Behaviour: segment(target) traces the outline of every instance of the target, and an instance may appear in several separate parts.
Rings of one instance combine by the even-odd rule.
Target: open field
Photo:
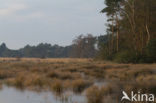
[[[0,58],[0,89],[3,84],[9,86],[15,87],[19,89],[28,89],[33,91],[37,91],[46,90],[50,91],[59,95],[67,91],[72,91],[77,94],[84,93],[87,99],[87,103],[117,103],[121,101],[122,93],[123,90],[129,93],[132,91],[139,91],[143,93],[151,93],[156,95],[156,64],[119,64],[102,61],[95,61],[91,59],[41,59],[31,58],[33,59],[27,58]]]

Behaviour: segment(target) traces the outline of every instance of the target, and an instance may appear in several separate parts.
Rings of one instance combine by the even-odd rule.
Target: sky
[[[1,3],[0,10],[0,43],[1,43],[5,42],[8,48],[13,49],[18,49],[23,47],[28,44],[31,45],[36,45],[40,43],[49,43],[53,45],[58,44],[62,46],[70,45],[71,44],[73,39],[75,39],[78,35],[91,33],[95,36],[100,35],[105,33],[105,30],[106,16],[99,11],[105,7],[104,2],[104,0],[0,0],[0,5]]]

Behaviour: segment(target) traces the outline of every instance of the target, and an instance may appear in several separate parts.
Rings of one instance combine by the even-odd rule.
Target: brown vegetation
[[[3,84],[16,87],[22,89],[44,90],[44,89],[49,90],[53,92],[61,94],[63,92],[67,90],[73,90],[73,92],[78,93],[85,91],[87,99],[88,99],[88,103],[104,103],[109,102],[120,101],[121,97],[122,90],[124,90],[128,93],[133,90],[136,91],[140,90],[144,93],[151,93],[156,94],[156,64],[119,64],[111,63],[103,61],[95,61],[91,59],[41,59],[43,60],[33,58],[31,59],[28,58],[17,60],[13,58],[12,59],[0,58],[0,88]],[[98,84],[99,82],[104,84]]]

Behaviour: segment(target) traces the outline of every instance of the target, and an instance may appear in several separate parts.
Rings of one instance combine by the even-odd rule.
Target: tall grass
[[[71,58],[65,59],[47,59],[25,58],[21,58],[18,60],[15,58],[0,58],[0,86],[3,84],[14,86],[18,88],[22,88],[35,89],[43,90],[45,89],[60,94],[65,91],[70,90],[76,93],[80,93],[85,92],[87,97],[88,103],[112,103],[120,101],[121,95],[121,91],[125,90],[126,92],[142,90],[142,92],[147,93],[151,93],[156,94],[156,64],[116,64],[108,62],[100,61],[94,61],[91,59],[69,59]],[[94,84],[100,82],[108,82],[101,85],[94,86]]]

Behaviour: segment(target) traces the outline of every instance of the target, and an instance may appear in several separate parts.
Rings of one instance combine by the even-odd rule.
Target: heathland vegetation
[[[155,71],[156,64],[136,64],[138,65],[130,64],[117,64],[108,62],[100,61],[96,61],[92,59],[45,59],[25,58],[19,59],[13,58],[6,59],[8,58],[0,58],[0,88],[4,84],[8,86],[13,86],[19,89],[29,89],[35,91],[47,90],[51,91],[57,95],[61,97],[64,92],[68,91],[72,91],[76,94],[84,93],[88,103],[115,103],[121,101],[122,93],[123,90],[129,93],[132,91],[138,91],[138,90],[142,93],[152,93],[156,95],[156,69]]]
[[[32,46],[28,45],[18,50],[12,50],[6,47],[4,42],[0,47],[0,57],[16,57],[14,58],[0,58],[0,89],[4,86],[12,86],[22,90],[24,89],[28,89],[36,91],[45,90],[51,91],[58,96],[62,96],[63,93],[67,91],[71,91],[76,94],[85,94],[86,99],[88,103],[120,103],[121,101],[122,93],[123,89],[126,93],[130,93],[132,91],[150,94],[151,93],[156,95],[156,50],[156,0],[105,0],[105,4],[106,6],[101,12],[106,14],[108,17],[107,30],[107,34],[95,37],[90,34],[85,35],[81,35],[76,38],[71,45],[63,47],[58,45],[44,44],[42,43],[36,46]],[[126,101],[122,101],[125,103],[130,103]],[[147,103],[146,101],[141,103]]]

